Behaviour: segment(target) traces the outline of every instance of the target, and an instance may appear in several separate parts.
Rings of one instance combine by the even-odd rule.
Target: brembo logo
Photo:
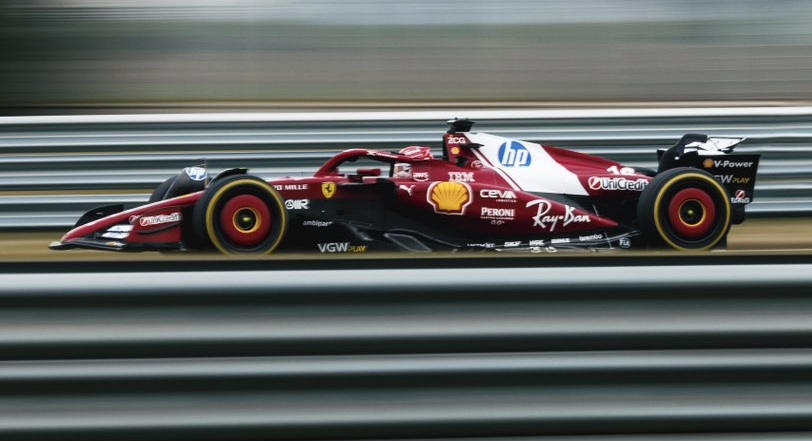
[[[599,177],[593,176],[588,179],[589,188],[593,190],[616,190],[641,191],[645,189],[648,184],[648,180],[644,179],[631,180],[623,177]]]
[[[499,161],[503,166],[513,167],[515,166],[520,167],[529,166],[531,163],[531,156],[529,151],[522,143],[515,141],[502,143],[498,151]]]

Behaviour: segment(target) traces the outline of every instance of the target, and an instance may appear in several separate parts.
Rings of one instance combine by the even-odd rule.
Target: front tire
[[[219,251],[226,254],[268,254],[276,249],[284,236],[287,226],[287,212],[282,198],[276,190],[264,181],[254,176],[236,175],[216,181],[206,189],[200,200],[196,204],[192,215],[196,237],[209,242]]]
[[[723,242],[731,226],[731,209],[730,200],[726,190],[707,172],[691,168],[674,168],[659,174],[649,184],[639,199],[637,212],[640,229],[646,239],[654,245],[664,244],[678,250],[708,250]]]
[[[151,203],[163,200],[171,186],[176,182],[177,176],[174,176],[167,179],[156,188],[151,195],[147,203]]]

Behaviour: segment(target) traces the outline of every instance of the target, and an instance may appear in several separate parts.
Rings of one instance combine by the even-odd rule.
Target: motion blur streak
[[[472,100],[528,101],[625,100],[809,100],[812,96],[812,32],[808,26],[812,13],[812,3],[795,1],[593,0],[430,1],[379,2],[372,0],[345,2],[290,0],[179,0],[167,1],[41,0],[3,2],[0,6],[0,106],[8,113],[21,106],[128,103],[321,101],[342,100],[383,101],[409,100],[466,102]]]

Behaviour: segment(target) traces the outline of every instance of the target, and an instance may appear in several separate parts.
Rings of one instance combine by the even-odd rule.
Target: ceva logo
[[[527,148],[519,142],[515,141],[512,141],[501,144],[498,153],[500,165],[511,167],[516,166],[520,167],[529,166],[531,163],[531,155]]]

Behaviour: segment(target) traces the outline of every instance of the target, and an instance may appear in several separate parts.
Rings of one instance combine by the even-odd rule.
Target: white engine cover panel
[[[580,182],[577,175],[554,160],[540,144],[510,139],[482,133],[466,133],[467,138],[472,142],[483,145],[477,149],[473,149],[475,155],[488,166],[496,170],[515,189],[524,191],[576,195],[588,195],[587,191]]]

